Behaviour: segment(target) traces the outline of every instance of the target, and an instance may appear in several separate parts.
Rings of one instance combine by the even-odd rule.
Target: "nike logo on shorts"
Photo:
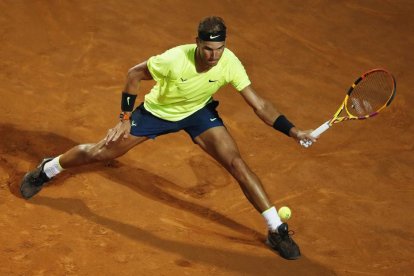
[[[216,118],[210,118],[211,123],[212,122],[218,119]]]

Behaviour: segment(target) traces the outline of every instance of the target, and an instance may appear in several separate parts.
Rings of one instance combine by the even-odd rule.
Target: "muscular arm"
[[[259,96],[253,88],[249,85],[241,91],[241,94],[247,103],[251,106],[258,117],[263,121],[271,127],[275,121],[281,114],[275,107],[274,105],[265,99]]]
[[[272,103],[265,99],[259,96],[253,88],[249,85],[241,91],[241,94],[247,103],[252,107],[254,111],[260,119],[266,123],[267,125],[272,126],[275,121],[281,114]],[[297,140],[304,139],[310,139],[313,141],[317,141],[313,137],[309,136],[311,131],[301,131],[294,127],[289,131],[289,136]]]
[[[126,92],[127,94],[137,95],[139,87],[141,80],[148,80],[153,79],[148,69],[147,65],[147,61],[143,61],[145,62],[140,63],[129,69],[124,89],[122,93]],[[102,147],[109,144],[109,143],[117,141],[120,137],[127,138],[129,135],[131,126],[128,120],[122,120],[113,128],[108,130],[108,132],[105,138],[105,144],[102,144]],[[129,116],[133,112],[122,112]]]
[[[132,94],[136,95],[138,92],[139,87],[141,79],[142,80],[151,80],[152,78],[147,66],[147,61],[145,61],[141,63],[136,65],[128,70],[127,78],[125,86],[123,91]]]

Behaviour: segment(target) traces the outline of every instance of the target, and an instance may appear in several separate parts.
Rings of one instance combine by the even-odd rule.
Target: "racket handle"
[[[311,135],[312,136],[316,138],[318,137],[330,127],[329,121],[328,121],[324,123],[312,132]],[[312,141],[307,141],[301,140],[300,143],[303,147],[307,148],[311,146],[312,145]]]
[[[324,123],[312,132],[311,135],[316,138],[318,137],[330,127],[329,122],[331,121],[328,121]]]

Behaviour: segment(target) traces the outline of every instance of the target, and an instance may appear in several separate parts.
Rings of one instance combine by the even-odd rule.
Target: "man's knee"
[[[107,161],[113,159],[117,156],[114,156],[112,152],[106,147],[102,147],[98,144],[87,144],[83,145],[80,145],[79,148],[84,158],[91,162]]]
[[[231,159],[230,167],[232,171],[233,174],[240,175],[244,175],[244,174],[247,170],[247,166],[243,159],[239,156],[237,156]]]

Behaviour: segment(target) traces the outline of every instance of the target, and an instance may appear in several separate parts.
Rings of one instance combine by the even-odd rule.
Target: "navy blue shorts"
[[[131,135],[138,136],[145,136],[154,139],[158,136],[183,130],[189,134],[193,140],[199,135],[208,129],[219,126],[224,126],[223,122],[215,108],[219,105],[218,101],[213,100],[204,107],[191,115],[179,121],[168,121],[155,116],[145,109],[143,103],[135,109],[131,116],[130,123],[131,121]]]

